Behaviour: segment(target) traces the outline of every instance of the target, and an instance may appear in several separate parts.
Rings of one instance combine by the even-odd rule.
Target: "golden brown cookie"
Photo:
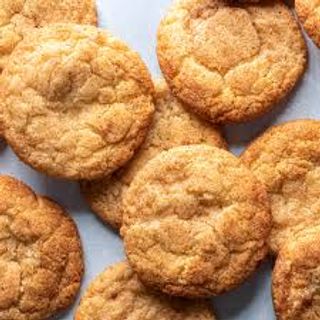
[[[319,293],[320,289],[320,227],[319,224],[308,229],[305,229],[290,237],[283,248],[280,250],[273,273],[273,297],[276,314],[278,320],[318,320],[320,309]]]
[[[21,182],[8,176],[0,176],[0,192],[1,196],[0,205],[0,320],[43,320],[67,308],[74,300],[79,289],[83,271],[83,264],[81,244],[76,225],[60,206],[47,198],[36,195],[31,189]]]
[[[318,47],[320,47],[320,4],[318,0],[295,0],[295,8],[298,16],[305,29],[309,35],[313,40]]]
[[[0,80],[0,98],[4,107],[5,137],[21,160],[38,170],[50,175],[71,179],[98,179],[111,173],[126,163],[144,140],[154,112],[153,97],[153,85],[149,72],[137,53],[133,52],[124,44],[108,33],[95,27],[70,24],[54,24],[41,29],[37,29],[17,45]]]
[[[15,47],[30,31],[33,27],[42,27],[51,23],[60,22],[71,22],[85,24],[91,24],[96,25],[97,21],[96,7],[95,0],[14,0],[0,0],[0,73],[6,65],[9,57]]]
[[[242,4],[226,0],[176,0],[166,16],[161,23],[158,33],[158,57],[163,73],[174,93],[189,106],[191,110],[216,123],[227,123],[248,121],[265,113],[290,92],[306,68],[307,53],[306,46],[300,30],[288,7],[280,0],[263,2],[263,4]]]
[[[174,298],[157,293],[152,292],[146,289],[139,280],[137,276],[126,262],[122,262],[107,269],[92,282],[82,299],[75,316],[75,320],[141,320],[214,320],[214,318],[209,301],[203,300],[194,300],[186,301],[178,298]]]
[[[268,197],[264,187],[238,159],[227,151],[207,145],[194,145],[174,148],[162,153],[150,161],[135,177],[124,197],[124,224],[121,230],[124,239],[126,252],[131,265],[145,284],[158,289],[166,293],[178,296],[196,297],[216,295],[234,288],[245,280],[256,268],[268,251],[267,242],[271,226]]]
[[[241,157],[242,161],[250,168],[260,181],[264,183],[270,196],[273,221],[273,226],[270,238],[270,246],[273,253],[278,253],[280,249],[294,231],[304,225],[311,224],[320,219],[320,166],[320,121],[312,120],[299,120],[276,126],[270,129],[250,145]]]
[[[124,168],[109,177],[96,181],[83,182],[81,185],[83,193],[92,208],[102,219],[105,222],[117,229],[121,227],[123,210],[122,207],[122,200],[124,192],[126,191],[137,172],[152,158],[160,152],[176,146],[203,143],[207,143],[222,148],[226,148],[226,143],[218,129],[208,123],[185,111],[183,107],[171,94],[166,84],[163,80],[156,81],[156,111],[151,129],[145,142],[129,164]]]

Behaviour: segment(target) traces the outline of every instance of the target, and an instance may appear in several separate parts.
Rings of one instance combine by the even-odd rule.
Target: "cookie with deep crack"
[[[60,206],[47,198],[35,194],[31,189],[21,182],[8,176],[0,176],[0,284],[0,320],[12,319],[17,320],[40,320],[45,319],[67,308],[72,304],[79,289],[83,271],[83,264],[81,244],[76,225]]]
[[[263,2],[258,4],[243,4],[226,0],[176,0],[166,16],[161,22],[158,32],[158,57],[162,71],[173,92],[188,105],[191,110],[216,123],[229,123],[249,121],[267,112],[291,91],[305,70],[307,57],[307,49],[299,27],[288,7],[280,0]]]
[[[274,254],[278,253],[281,248],[290,236],[296,230],[313,223],[320,219],[320,129],[320,121],[312,120],[301,120],[285,123],[271,128],[249,146],[241,156],[242,161],[247,165],[260,181],[266,185],[271,201],[271,208],[273,219],[273,225],[270,240],[270,247]]]
[[[71,22],[83,24],[97,24],[97,17],[95,0],[58,0],[54,1],[50,0],[0,0],[0,73],[6,65],[9,57],[15,47],[30,31],[33,27],[42,27],[51,23],[62,22]]]
[[[271,227],[271,216],[269,210],[269,202],[265,188],[237,158],[225,150],[206,145],[195,145],[174,148],[162,153],[150,161],[135,177],[124,197],[124,219],[121,233],[124,239],[126,253],[130,263],[144,284],[175,296],[202,297],[220,294],[237,286],[250,276],[268,251],[267,241]]]
[[[219,129],[191,114],[186,111],[181,103],[174,98],[163,79],[156,82],[156,95],[155,104],[156,110],[151,128],[144,143],[132,160],[125,168],[121,169],[109,177],[99,180],[90,181],[81,183],[82,191],[91,207],[103,221],[109,224],[114,228],[119,229],[122,224],[122,217],[123,213],[122,202],[123,195],[128,188],[135,175],[148,161],[162,151],[178,146],[185,145],[204,143],[210,144],[222,148],[226,148],[226,143],[221,134]]]
[[[203,300],[186,300],[171,297],[158,293],[152,292],[145,287],[140,281],[127,262],[121,262],[107,269],[93,281],[84,295],[76,312],[75,316],[75,320],[128,320],[164,320],[214,320],[215,318],[209,301]]]
[[[308,34],[313,40],[318,47],[320,47],[320,5],[319,1],[315,0],[295,0],[295,9],[300,20]]]
[[[320,280],[320,245],[320,225],[318,224],[307,229],[304,229],[290,237],[284,246],[280,251],[276,261],[275,267],[273,271],[273,298],[276,314],[278,320],[315,320],[319,319],[319,314],[320,304],[319,300]]]
[[[36,29],[17,46],[0,80],[0,97],[4,112],[5,137],[21,160],[38,170],[53,176],[77,180],[84,179],[98,179],[111,173],[127,162],[144,140],[151,122],[154,110],[153,99],[153,85],[149,72],[138,54],[132,51],[123,43],[109,33],[92,26],[69,24],[53,24],[40,29]]]

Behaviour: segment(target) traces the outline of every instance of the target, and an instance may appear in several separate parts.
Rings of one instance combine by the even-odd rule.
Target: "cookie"
[[[174,298],[150,291],[145,288],[139,280],[137,276],[126,262],[122,262],[107,269],[93,281],[82,299],[75,316],[75,320],[124,320],[128,319],[133,320],[211,320],[215,319],[213,315],[209,301],[203,300],[194,300],[186,301],[178,298]]]
[[[220,294],[237,286],[250,276],[268,251],[267,242],[271,226],[271,219],[267,194],[264,187],[238,159],[227,151],[207,145],[194,145],[174,148],[162,153],[150,161],[135,177],[124,197],[124,222],[121,232],[124,239],[126,253],[130,263],[144,284],[174,296],[203,297]]]
[[[5,176],[0,176],[0,284],[0,320],[12,319],[17,320],[43,320],[67,308],[73,302],[78,291],[83,273],[83,264],[81,244],[76,225],[60,206],[47,198],[35,194],[31,189],[21,182],[11,177]]]
[[[260,181],[264,183],[270,196],[273,221],[273,225],[270,240],[270,246],[273,253],[277,254],[285,242],[296,229],[314,222],[320,219],[320,149],[319,145],[320,137],[320,121],[312,120],[299,120],[276,126],[270,129],[250,145],[241,157],[242,161],[248,166]]]
[[[291,91],[305,70],[307,58],[307,49],[299,27],[287,6],[280,0],[263,2],[263,4],[243,4],[226,0],[177,0],[161,23],[158,32],[158,57],[162,71],[174,94],[186,103],[191,110],[211,121],[217,123],[236,123],[251,120],[267,112]]]
[[[313,40],[318,47],[320,47],[320,6],[318,0],[295,0],[295,8],[299,19],[303,25],[308,34]]]
[[[320,280],[320,271],[319,267],[320,263],[320,226],[319,224],[308,229],[303,230],[292,236],[288,240],[285,246],[280,250],[273,273],[273,300],[278,320],[315,320],[319,319],[319,314],[320,304],[319,300]]]
[[[37,29],[17,45],[0,80],[0,99],[3,103],[5,130],[6,139],[21,160],[38,170],[52,176],[76,180],[85,179],[98,179],[111,173],[126,163],[145,139],[154,112],[153,97],[153,85],[149,72],[139,56],[120,41],[108,33],[95,27],[71,24],[53,24],[41,29]]]
[[[58,0],[54,1],[50,0],[0,0],[0,72],[1,72],[6,65],[9,57],[15,47],[30,31],[33,27],[42,27],[51,23],[58,22],[69,22],[97,25],[97,17],[95,0]]]
[[[182,105],[171,94],[165,82],[161,80],[156,82],[156,112],[154,118],[153,123],[146,140],[131,162],[123,169],[110,176],[98,181],[92,181],[81,183],[83,193],[94,211],[101,217],[103,221],[118,229],[122,226],[122,200],[124,192],[126,191],[137,172],[152,158],[162,151],[167,150],[176,146],[202,143],[206,143],[226,149],[226,143],[218,129],[208,123],[185,111]]]

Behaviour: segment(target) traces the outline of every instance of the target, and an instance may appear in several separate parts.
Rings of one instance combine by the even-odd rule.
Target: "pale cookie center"
[[[192,51],[197,60],[203,65],[212,71],[217,71],[223,74],[243,62],[257,55],[260,50],[260,41],[257,32],[252,23],[248,12],[243,9],[237,8],[221,8],[212,15],[204,20],[203,18],[194,20],[190,24],[193,49]]]

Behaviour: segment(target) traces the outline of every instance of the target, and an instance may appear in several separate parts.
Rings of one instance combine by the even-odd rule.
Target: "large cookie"
[[[318,320],[320,309],[319,293],[320,289],[320,227],[319,224],[307,229],[304,229],[288,238],[285,246],[280,251],[273,273],[273,297],[276,314],[278,320]]]
[[[226,144],[220,132],[217,128],[189,113],[185,111],[182,105],[173,97],[164,81],[160,80],[156,82],[156,111],[152,126],[144,143],[132,160],[127,166],[109,177],[96,181],[82,182],[82,190],[93,211],[97,213],[102,219],[105,222],[117,229],[121,227],[123,211],[122,203],[123,195],[128,188],[135,175],[148,161],[162,151],[178,146],[202,143],[207,143],[218,147],[225,148]]]
[[[40,29],[36,29],[17,46],[0,80],[0,100],[3,105],[6,140],[22,160],[36,169],[53,176],[71,179],[97,179],[109,174],[125,164],[144,140],[151,122],[154,110],[153,99],[153,85],[149,72],[137,53],[133,52],[124,44],[108,33],[95,27],[70,24],[54,24]]]
[[[0,176],[0,192],[1,196],[0,205],[0,320],[43,320],[68,307],[74,300],[79,289],[83,271],[82,249],[76,226],[72,220],[61,207],[47,198],[39,196],[21,182],[6,176]]]
[[[216,123],[242,122],[250,120],[264,114],[291,91],[305,70],[307,51],[300,29],[288,7],[280,0],[263,2],[258,4],[243,4],[226,0],[176,0],[166,16],[161,23],[158,33],[158,56],[161,68],[170,86],[175,94],[188,105],[191,110]]]
[[[273,221],[273,225],[270,240],[270,244],[271,250],[277,254],[283,245],[295,230],[307,225],[312,224],[320,219],[320,143],[320,121],[312,120],[301,120],[286,123],[270,129],[250,145],[241,157],[243,161],[252,171],[260,181],[264,183],[270,196]]]
[[[130,264],[145,284],[172,295],[194,297],[216,295],[234,288],[245,280],[256,268],[268,251],[267,242],[271,226],[271,219],[267,194],[264,187],[238,159],[226,151],[208,145],[195,145],[174,148],[162,153],[150,161],[135,177],[124,197],[124,224],[121,230],[125,244],[125,248]]]
[[[313,40],[318,47],[320,47],[320,4],[318,0],[295,0],[295,8],[299,18],[308,34]]]
[[[126,262],[122,262],[107,269],[93,281],[84,295],[78,308],[75,315],[75,320],[148,320],[214,320],[214,318],[209,301],[196,300],[188,301],[163,295],[163,294],[152,292],[145,288],[139,280],[137,276]]]

